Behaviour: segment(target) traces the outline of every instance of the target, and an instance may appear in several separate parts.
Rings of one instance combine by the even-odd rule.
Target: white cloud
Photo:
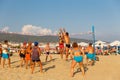
[[[9,27],[5,26],[7,27],[2,28],[1,31],[4,32],[8,32],[9,31]]]
[[[31,25],[24,25],[22,29],[22,34],[33,35],[56,35],[56,32],[52,32],[52,30],[50,29],[40,27]]]

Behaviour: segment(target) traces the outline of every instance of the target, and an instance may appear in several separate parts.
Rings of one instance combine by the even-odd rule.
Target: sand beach
[[[19,66],[20,62],[19,60],[20,60],[18,55],[16,52],[15,55],[14,53],[12,57],[11,55],[11,68],[8,68],[7,64],[6,66],[5,64],[5,68],[2,68],[1,64],[0,67],[0,80],[82,80],[82,74],[79,68],[79,66],[76,66],[74,71],[75,71],[74,77],[70,77],[70,70],[71,60],[66,61],[59,58],[61,57],[57,54],[52,54],[53,58],[53,60],[51,61],[45,62],[45,54],[41,55],[41,59],[43,66],[43,72],[45,73],[40,73],[40,70],[38,66],[35,67],[35,70],[33,74],[31,74],[31,69],[29,68],[27,69],[26,70],[24,65],[22,68]],[[87,66],[85,70],[86,70],[85,74],[86,76],[86,80],[120,80],[120,55],[111,55],[107,56],[99,56],[100,61],[96,61],[95,65],[93,66]]]

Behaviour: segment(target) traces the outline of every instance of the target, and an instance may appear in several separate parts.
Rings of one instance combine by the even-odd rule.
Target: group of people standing
[[[28,67],[28,62],[30,65],[31,69],[31,73],[33,73],[35,65],[35,63],[38,63],[40,66],[40,72],[42,72],[42,63],[40,59],[41,51],[39,47],[38,46],[38,42],[34,42],[34,46],[33,47],[31,42],[28,43],[28,46],[26,42],[22,44],[24,45],[20,47],[22,48],[20,48],[18,54],[19,52],[20,60],[20,67],[24,66],[23,65],[23,62],[26,66],[26,70]],[[8,42],[9,41],[5,40],[3,45],[0,45],[0,65],[1,63],[2,62],[2,67],[4,68],[6,60],[8,60],[9,69],[11,67],[10,54],[10,49],[8,43]],[[3,61],[1,61],[2,59]]]
[[[85,76],[85,72],[84,68],[83,61],[84,56],[86,56],[86,59],[87,65],[93,65],[96,58],[95,56],[94,49],[92,46],[92,43],[89,44],[87,48],[86,46],[86,49],[82,49],[80,45],[77,44],[77,42],[73,42],[71,47],[69,33],[64,30],[66,29],[60,29],[59,38],[59,45],[60,55],[63,60],[63,55],[65,52],[66,57],[65,57],[67,61],[68,59],[69,54],[71,59],[72,59],[71,68],[71,75],[73,78],[74,74],[74,68],[76,65],[78,63],[82,72],[83,76]],[[91,61],[90,62],[88,61],[90,58]],[[65,43],[65,47],[64,45]]]
[[[92,60],[91,61],[90,64],[92,65],[94,62],[95,61],[94,48],[93,49],[91,42],[89,45],[86,49],[82,49],[77,43],[78,42],[73,42],[72,45],[71,45],[69,33],[64,30],[66,29],[60,29],[59,38],[59,50],[61,59],[63,59],[64,54],[65,52],[65,60],[68,61],[68,59],[69,55],[72,61],[71,64],[71,69],[70,73],[73,78],[74,74],[74,69],[77,64],[79,64],[81,70],[84,78],[85,74],[85,72],[83,63],[83,59],[85,55],[87,56],[86,60],[88,64],[88,59]],[[34,46],[33,47],[31,42],[28,43],[28,46],[26,42],[22,44],[24,45],[22,46],[21,47],[19,51],[20,61],[20,67],[24,66],[23,65],[24,62],[27,70],[28,66],[28,64],[30,65],[31,69],[31,73],[33,74],[36,62],[37,63],[38,63],[40,67],[40,71],[41,73],[43,72],[42,69],[43,69],[41,59],[40,61],[40,56],[42,52],[39,46],[38,47],[38,42],[34,42]],[[8,42],[6,39],[4,42],[4,47],[2,48],[1,44],[0,47],[0,65],[1,63],[1,56],[3,59],[3,69],[4,67],[6,58],[8,61],[9,68],[10,66],[11,68],[10,63],[10,58],[9,51]],[[50,48],[49,43],[47,43],[44,49],[46,53],[46,54],[45,62],[47,62],[48,56],[50,56],[51,61],[52,59],[52,57],[50,53]]]
[[[41,51],[38,45],[38,42],[34,42],[34,46],[33,47],[31,42],[29,42],[27,47],[26,43],[27,42],[23,43],[23,45],[19,51],[19,55],[21,60],[20,67],[24,66],[23,65],[23,61],[26,65],[26,70],[28,67],[28,62],[30,64],[31,70],[32,75],[35,67],[35,63],[38,63],[40,66],[40,70],[42,73],[42,63],[40,59]]]
[[[23,67],[24,64],[27,70],[28,69],[28,65],[31,69],[31,73],[33,74],[36,62],[40,67],[40,72],[42,73],[43,72],[42,69],[42,63],[40,59],[40,56],[42,52],[39,46],[39,43],[38,42],[34,42],[34,45],[32,45],[32,42],[28,42],[27,44],[27,42],[23,42],[23,43],[20,48],[19,50],[18,48],[18,54],[20,58],[20,67]],[[2,62],[2,67],[4,68],[6,60],[8,61],[9,69],[11,67],[10,54],[10,50],[9,45],[7,40],[5,40],[3,46],[1,43],[0,46],[0,66]],[[48,61],[48,57],[50,56],[50,60],[52,60],[52,57],[50,53],[50,48],[49,43],[47,43],[44,49],[44,50],[46,53],[45,63],[46,62]]]

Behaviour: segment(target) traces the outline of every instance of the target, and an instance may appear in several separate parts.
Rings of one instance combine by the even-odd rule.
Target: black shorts
[[[70,48],[70,44],[66,44],[66,47],[69,48]]]
[[[2,57],[2,54],[0,54],[0,57]]]
[[[41,59],[37,60],[32,60],[32,62],[39,62],[40,60]]]
[[[51,52],[46,52],[46,55],[49,55],[50,53]]]
[[[20,54],[20,58],[25,58],[25,54],[21,53]]]
[[[88,54],[88,52],[85,52],[85,54]]]

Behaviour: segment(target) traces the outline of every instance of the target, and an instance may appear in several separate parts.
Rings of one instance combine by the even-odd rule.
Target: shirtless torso
[[[92,46],[88,46],[87,48],[87,52],[92,54],[93,52],[94,54],[94,48]]]

